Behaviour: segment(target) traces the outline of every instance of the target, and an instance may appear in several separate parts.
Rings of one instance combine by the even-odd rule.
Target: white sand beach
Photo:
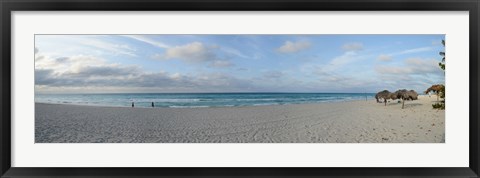
[[[419,100],[405,102],[405,109],[401,109],[401,103],[391,102],[386,106],[371,99],[367,101],[355,101],[328,103],[233,107],[205,108],[149,108],[105,107],[52,104],[35,103],[35,143],[42,143],[137,143],[292,143],[412,143],[445,143],[445,111],[432,109],[432,104],[436,102],[437,97],[419,96]]]

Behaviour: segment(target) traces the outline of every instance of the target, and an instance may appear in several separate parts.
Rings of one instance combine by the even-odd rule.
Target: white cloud
[[[36,85],[58,85],[67,84],[73,82],[80,84],[79,80],[85,80],[112,79],[114,78],[119,79],[124,79],[130,77],[130,76],[139,72],[139,67],[135,65],[131,65],[127,66],[113,63],[107,63],[102,59],[90,56],[77,55],[79,56],[53,58],[43,55],[41,60],[36,60],[35,65],[35,79],[44,82],[36,82]],[[38,55],[39,58],[42,55]]]
[[[235,65],[230,61],[224,60],[216,60],[212,62],[208,65],[211,67],[216,67],[220,68],[225,67],[231,67]]]
[[[362,71],[362,68],[357,69],[361,72],[357,72],[351,68],[345,70],[329,71],[325,70],[325,68],[321,66],[314,66],[311,70],[315,80],[311,81],[307,81],[308,83],[303,87],[310,88],[312,91],[321,92],[366,92],[375,91],[377,87],[375,85],[375,80],[362,74],[369,71]]]
[[[392,60],[392,56],[391,55],[387,55],[381,54],[383,55],[379,55],[377,58],[377,60],[382,61],[391,61]]]
[[[392,56],[395,55],[409,54],[421,52],[433,50],[433,48],[431,47],[419,47],[421,48],[416,48],[404,50],[396,53],[391,54]]]
[[[192,64],[202,64],[206,63],[211,67],[230,67],[235,65],[229,60],[218,57],[214,51],[215,50],[219,49],[219,47],[214,45],[208,46],[200,42],[193,42],[188,44],[172,47],[167,49],[165,53],[161,54],[156,54],[152,57],[155,59],[164,60],[174,59],[175,60],[181,60],[187,63]]]
[[[348,51],[358,51],[363,49],[363,44],[358,42],[351,42],[353,43],[348,43],[343,45],[342,48],[343,50]]]
[[[147,37],[143,35],[124,35],[122,36],[137,40],[142,42],[147,43],[154,46],[161,48],[169,48],[169,45],[166,44],[155,40]]]
[[[141,67],[134,65],[125,65],[114,63],[109,63],[102,59],[97,57],[80,55],[69,57],[54,58],[37,53],[35,65],[35,87],[38,92],[50,92],[54,91],[61,92],[78,92],[91,91],[105,92],[108,88],[115,92],[138,91],[174,92],[215,91],[242,91],[252,87],[249,82],[222,73],[208,74],[193,74],[185,75],[180,73],[154,72],[149,72],[143,71]],[[212,67],[225,67],[234,65],[227,61],[218,60],[211,63]],[[42,57],[40,61],[38,57]]]
[[[246,58],[253,58],[246,55],[239,51],[239,50],[227,47],[221,47],[221,50],[227,53],[232,54],[239,57]]]
[[[204,43],[197,42],[193,42],[185,45],[172,47],[167,49],[165,53],[160,55],[160,54],[155,57],[158,59],[178,59],[183,60],[190,63],[195,63],[199,62],[212,61],[216,60],[217,56],[213,53],[212,49],[215,47],[210,47],[203,44]]]
[[[84,43],[86,44],[84,45],[89,45],[102,50],[109,51],[115,54],[127,55],[128,56],[134,57],[138,56],[135,54],[135,49],[130,47],[127,45],[120,45],[103,42],[101,41],[92,40]]]
[[[341,68],[349,65],[360,60],[368,57],[369,56],[360,55],[356,54],[358,53],[354,51],[348,51],[339,56],[336,57],[331,60],[326,64],[319,65],[321,70],[327,72],[337,71],[337,70]]]
[[[284,76],[284,72],[280,71],[267,71],[269,72],[264,72],[263,77],[267,78],[268,79],[278,79],[283,77]]]
[[[285,53],[293,53],[298,52],[302,50],[304,50],[310,47],[311,45],[312,44],[306,41],[298,41],[296,42],[286,41],[283,45],[278,48],[277,49],[278,52]]]
[[[355,56],[357,56],[355,52],[347,52],[342,55],[337,57],[336,57],[332,60],[331,60],[329,65],[334,66],[336,67],[345,65],[352,62],[354,59],[355,61]]]
[[[337,92],[348,91],[356,91],[362,87],[362,93],[365,89],[365,87],[371,88],[372,78],[364,78],[368,75],[370,67],[367,63],[361,63],[363,59],[370,59],[372,55],[358,55],[358,53],[354,51],[347,51],[341,55],[333,58],[329,61],[325,63],[324,61],[320,60],[316,62],[316,59],[304,64],[300,69],[301,73],[308,76],[304,78],[314,79],[306,82],[311,82],[306,86],[311,86],[313,91]]]
[[[439,67],[438,64],[438,60],[432,59],[410,58],[405,60],[403,65],[400,66],[396,65],[384,65],[376,66],[375,70],[381,74],[393,74],[398,75],[419,74],[423,74],[442,73],[442,71]]]
[[[382,65],[375,66],[375,70],[377,73],[379,78],[378,83],[382,88],[378,88],[378,90],[385,89],[390,89],[395,90],[403,88],[413,89],[417,91],[417,92],[421,92],[431,85],[439,83],[444,83],[444,75],[443,70],[440,69],[438,65],[438,59],[409,58],[405,60],[402,64],[398,64]]]
[[[36,47],[39,47],[43,50],[41,54],[47,54],[50,56],[60,56],[87,55],[105,56],[124,57],[138,57],[137,53],[137,49],[129,44],[122,41],[118,41],[108,36],[104,35],[35,35],[36,42]]]

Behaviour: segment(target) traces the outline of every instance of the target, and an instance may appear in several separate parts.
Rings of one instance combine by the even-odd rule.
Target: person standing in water
[[[134,103],[133,101],[131,107],[132,105],[132,109],[134,107]]]
[[[154,102],[153,103],[152,101],[151,106],[154,107]]]

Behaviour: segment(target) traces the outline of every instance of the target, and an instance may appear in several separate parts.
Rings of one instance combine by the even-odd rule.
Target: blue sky
[[[139,92],[361,92],[377,92],[381,90],[413,89],[422,92],[432,84],[444,83],[444,72],[437,66],[442,57],[438,53],[445,50],[441,42],[445,35],[35,35],[35,90],[40,93],[84,93]]]

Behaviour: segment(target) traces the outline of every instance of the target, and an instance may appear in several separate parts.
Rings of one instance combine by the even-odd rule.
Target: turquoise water
[[[116,106],[131,107],[133,101],[136,107],[151,107],[151,103],[154,102],[155,107],[184,108],[207,107],[224,107],[247,106],[270,105],[300,104],[305,103],[312,103],[335,102],[344,101],[372,99],[374,95],[373,93],[285,93],[173,93],[169,94],[161,93],[152,93],[130,94],[127,93],[123,94],[35,94],[35,102],[45,103],[68,104],[87,105],[110,106]]]

